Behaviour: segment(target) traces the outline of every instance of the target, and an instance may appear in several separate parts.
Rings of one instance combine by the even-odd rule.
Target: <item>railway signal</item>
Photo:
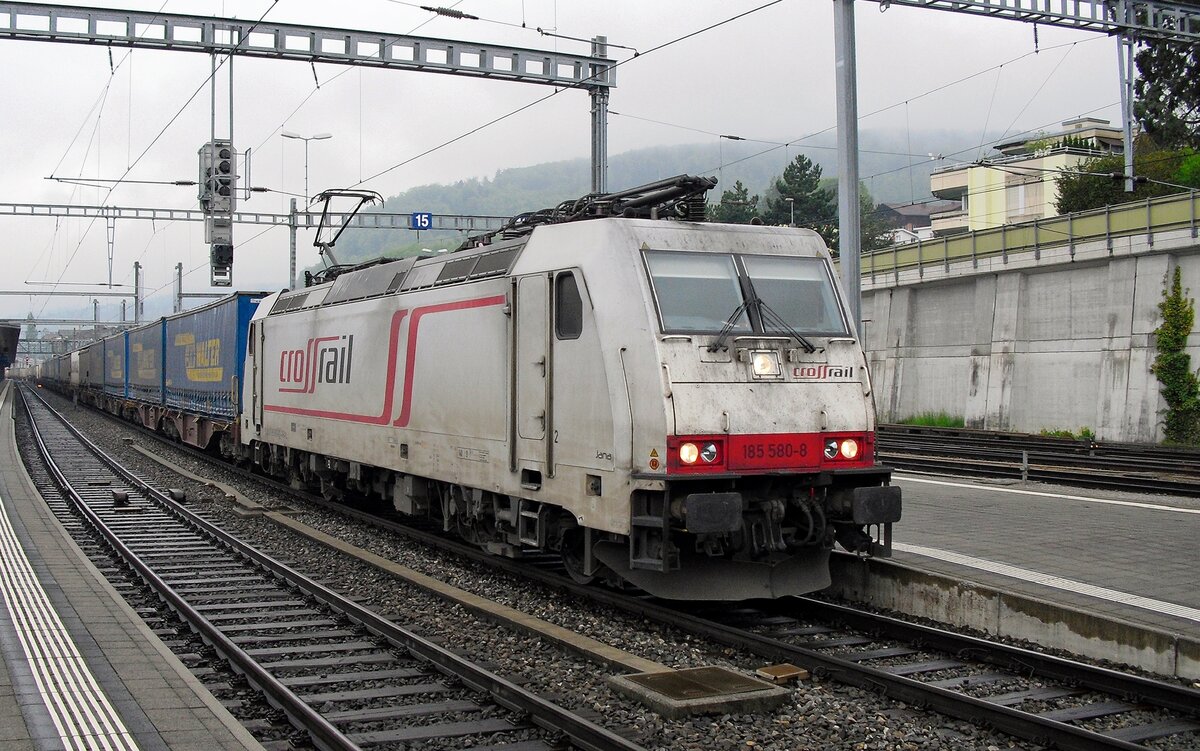
[[[237,153],[230,140],[215,139],[200,147],[198,152],[199,160],[198,199],[205,218],[205,240],[210,246],[210,281],[213,286],[232,286],[233,247],[232,226],[233,213],[236,205],[237,173],[236,159]]]

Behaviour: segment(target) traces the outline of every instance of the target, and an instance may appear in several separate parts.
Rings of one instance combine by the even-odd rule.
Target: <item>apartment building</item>
[[[1063,122],[1061,131],[1039,134],[1035,138],[1023,137],[995,146],[997,155],[976,163],[953,165],[935,170],[931,175],[931,193],[939,198],[958,202],[958,207],[931,215],[931,225],[935,236],[987,229],[1056,215],[1057,190],[1055,179],[1062,170],[1073,167],[1088,159],[1113,153],[1123,153],[1122,131],[1107,120],[1086,117]]]

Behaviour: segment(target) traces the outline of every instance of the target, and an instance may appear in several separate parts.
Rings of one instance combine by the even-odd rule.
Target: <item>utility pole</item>
[[[1135,119],[1134,108],[1134,85],[1136,74],[1134,68],[1134,48],[1136,40],[1129,32],[1122,30],[1117,34],[1118,67],[1120,78],[1123,136],[1125,187],[1125,193],[1132,193],[1134,189],[1134,148],[1132,128]],[[1123,21],[1127,23],[1132,20],[1133,10],[1130,0],[1117,0],[1116,15]]]
[[[856,336],[862,335],[861,310],[861,274],[860,269],[861,225],[859,193],[858,134],[854,9],[854,0],[833,0],[835,5],[834,24],[836,95],[839,177],[838,202],[839,228],[838,243],[843,284],[850,305],[851,325]]]
[[[297,236],[298,221],[297,212],[297,203],[295,197],[290,200],[289,227],[289,262],[288,289],[296,289],[296,270]]]
[[[591,155],[592,177],[591,191],[596,194],[607,193],[608,148],[607,143],[607,123],[609,94],[607,82],[610,72],[606,64],[594,63],[593,81],[604,80],[606,85],[593,84],[589,86],[591,100],[592,132],[592,151]],[[607,58],[607,37],[598,35],[592,41],[592,56],[597,59]]]
[[[134,309],[133,314],[135,323],[140,323],[143,312],[142,285],[142,279],[141,266],[140,262],[134,262]]]

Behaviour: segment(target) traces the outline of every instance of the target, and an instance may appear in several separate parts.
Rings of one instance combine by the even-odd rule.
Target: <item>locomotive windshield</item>
[[[728,318],[736,312],[737,316],[729,333],[759,333],[770,335],[797,333],[826,336],[845,335],[846,328],[827,264],[822,259],[809,257],[719,254],[646,250],[644,254],[654,290],[663,331],[683,333],[718,333],[725,329]],[[759,301],[783,321],[766,322],[760,312]]]
[[[751,328],[749,317],[742,305],[743,297],[733,257],[729,255],[646,251],[646,257],[665,331],[714,332],[720,331],[733,311],[741,309],[733,327],[734,332],[749,332]]]
[[[741,261],[751,283],[754,294],[782,318],[789,329],[805,334],[836,336],[846,334],[845,326],[830,277],[828,268],[822,259],[814,258],[775,256],[740,256]],[[764,321],[763,326],[767,334],[787,333],[786,329]]]

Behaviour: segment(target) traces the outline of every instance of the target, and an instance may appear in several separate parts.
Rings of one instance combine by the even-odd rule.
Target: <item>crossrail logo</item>
[[[381,397],[382,404],[378,413],[348,412],[338,408],[337,399],[327,405],[335,408],[318,408],[319,396],[304,406],[288,404],[264,404],[264,411],[380,425],[390,424],[396,427],[407,427],[411,416],[420,322],[429,315],[446,314],[485,308],[497,308],[507,303],[506,295],[494,296],[421,306],[411,310],[399,310],[392,313],[387,336],[387,354],[383,370],[384,380]],[[284,350],[280,355],[278,393],[313,394],[318,383],[350,384],[353,356],[353,335],[310,338],[304,349]],[[357,388],[372,390],[371,380],[372,360],[368,359],[368,382]],[[394,420],[394,402],[398,396],[400,404],[399,413]],[[379,339],[369,335],[372,342],[378,347]],[[398,379],[402,385],[398,393],[395,387]],[[401,333],[407,322],[407,338]],[[401,339],[405,339],[405,347],[401,347]]]
[[[854,366],[844,366],[821,364],[819,365],[808,365],[794,367],[792,372],[793,378],[807,380],[854,380]]]
[[[313,393],[318,384],[349,384],[352,377],[354,334],[337,336],[310,338],[303,349],[284,350],[280,353],[279,372],[280,392]],[[297,384],[290,387],[286,384]]]

